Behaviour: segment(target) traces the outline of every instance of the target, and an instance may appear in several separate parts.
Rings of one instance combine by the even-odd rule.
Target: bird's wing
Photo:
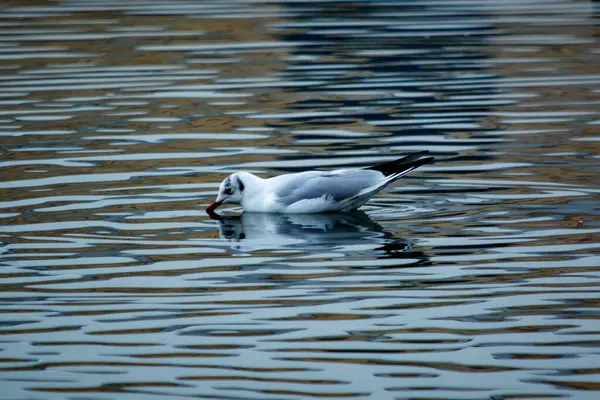
[[[365,170],[349,169],[329,172],[321,171],[310,171],[296,174],[282,175],[274,183],[274,191],[278,202],[285,206],[288,206],[302,200],[321,198],[325,197],[339,202],[357,195],[361,193],[364,189],[374,186],[384,180],[384,176],[381,172],[373,170]]]

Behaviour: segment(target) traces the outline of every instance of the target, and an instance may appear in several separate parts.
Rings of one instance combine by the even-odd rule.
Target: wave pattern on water
[[[597,4],[589,1],[289,1],[62,1],[54,3],[10,0],[0,8],[0,194],[0,375],[3,398],[10,399],[306,399],[312,398],[431,399],[593,398],[600,385],[598,378],[598,287],[600,282],[597,129],[600,118],[600,46],[597,36]],[[427,148],[437,159],[375,198],[358,212],[326,215],[273,215],[241,213],[239,207],[227,207],[221,220],[210,220],[203,211],[227,173],[243,168],[265,176],[306,169],[369,165]]]

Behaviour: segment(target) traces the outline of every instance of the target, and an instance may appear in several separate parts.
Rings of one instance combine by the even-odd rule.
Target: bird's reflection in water
[[[312,252],[326,251],[359,252],[370,253],[379,258],[385,257],[398,258],[421,258],[425,256],[421,253],[411,250],[412,246],[408,241],[394,237],[375,222],[366,213],[359,211],[354,212],[317,214],[285,214],[253,213],[245,212],[240,216],[215,218],[218,223],[220,238],[229,241],[232,248],[244,251],[252,251],[266,249],[294,250]]]

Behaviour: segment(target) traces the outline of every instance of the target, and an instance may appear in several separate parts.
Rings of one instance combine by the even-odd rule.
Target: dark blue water
[[[597,2],[585,1],[161,1],[9,1],[0,5],[0,289],[0,398],[10,400],[287,399],[595,399],[600,388],[599,324],[600,248],[599,195],[600,51]],[[244,213],[236,206],[224,207],[223,221],[210,220],[204,212],[223,178],[240,168],[265,176],[314,168],[361,167],[426,149],[437,159],[381,193],[358,212],[326,215],[275,215]]]

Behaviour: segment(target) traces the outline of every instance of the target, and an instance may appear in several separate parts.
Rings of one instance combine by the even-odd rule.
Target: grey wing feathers
[[[420,158],[429,152],[424,151],[410,154],[403,158],[362,169],[337,170],[332,172],[318,171],[311,171],[290,175],[284,175],[271,179],[281,179],[281,183],[277,187],[276,191],[277,201],[286,207],[302,200],[322,198],[332,199],[339,203],[338,210],[348,210],[355,209],[364,203],[377,192],[386,186],[424,164],[432,161],[433,157]]]
[[[281,203],[289,205],[301,200],[325,197],[340,201],[357,195],[364,189],[377,184],[383,180],[383,176],[380,172],[372,170],[340,170],[335,172],[311,171],[297,174],[278,187],[276,193]]]

